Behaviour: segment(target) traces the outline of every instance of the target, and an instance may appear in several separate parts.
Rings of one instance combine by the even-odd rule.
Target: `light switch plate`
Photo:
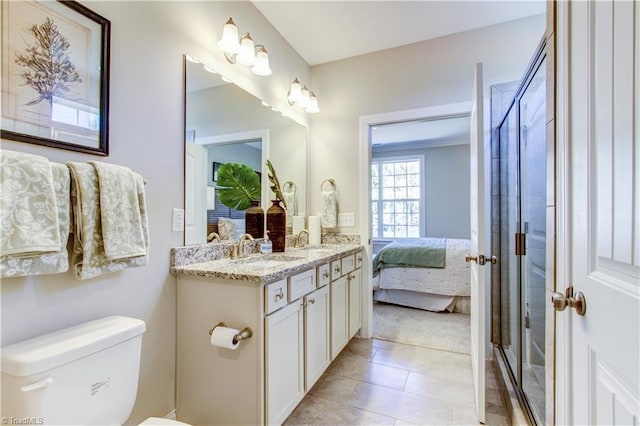
[[[185,231],[184,230],[184,226],[185,216],[184,209],[175,208],[173,209],[172,220],[172,231],[177,232]]]
[[[355,214],[353,213],[339,213],[338,216],[338,226],[345,227],[351,227],[355,226]]]

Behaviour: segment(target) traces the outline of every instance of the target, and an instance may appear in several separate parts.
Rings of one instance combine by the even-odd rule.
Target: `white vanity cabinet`
[[[231,424],[269,425],[283,423],[360,326],[362,308],[356,301],[361,293],[360,275],[355,254],[349,254],[338,258],[334,255],[324,262],[320,259],[301,267],[289,276],[276,270],[268,275],[252,275],[252,270],[238,272],[234,269],[224,275],[208,265],[189,274],[178,274],[177,297],[177,352],[176,411],[178,419],[190,424],[226,425]],[[209,331],[221,321],[229,327],[240,329],[250,326],[253,336],[241,342],[235,350],[211,345]]]
[[[358,332],[362,325],[362,275],[360,267],[362,263],[362,251],[342,257],[331,263],[331,359],[335,359],[353,336]]]

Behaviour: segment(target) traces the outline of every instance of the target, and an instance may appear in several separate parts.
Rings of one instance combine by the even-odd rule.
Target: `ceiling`
[[[371,143],[376,148],[393,144],[403,144],[418,143],[423,146],[437,146],[457,144],[465,144],[469,142],[470,122],[469,115],[460,117],[449,117],[437,119],[425,120],[418,120],[373,126],[371,129]]]
[[[254,5],[303,58],[311,66],[452,34],[538,14],[545,13],[545,0],[510,0],[488,1],[483,0],[413,1],[286,1],[252,0]]]

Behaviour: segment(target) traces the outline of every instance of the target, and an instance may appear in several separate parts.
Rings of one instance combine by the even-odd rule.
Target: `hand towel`
[[[144,237],[135,175],[129,168],[117,165],[94,161],[88,162],[95,167],[98,179],[101,221],[104,250],[108,259],[113,260],[146,255],[147,251],[146,243]]]
[[[5,277],[15,277],[33,275],[52,274],[66,272],[69,266],[68,259],[67,243],[70,230],[71,209],[70,198],[70,176],[68,168],[64,164],[51,163],[53,182],[57,207],[57,219],[59,226],[60,243],[57,251],[36,255],[29,257],[22,257],[18,255],[3,256],[0,260],[0,276]]]
[[[60,251],[60,236],[58,218],[58,210],[53,183],[53,177],[50,163],[45,157],[17,152],[1,150],[0,155],[0,219],[1,223],[0,242],[0,256],[17,255],[25,257]]]
[[[324,190],[321,184],[321,225],[325,228],[333,228],[337,226],[337,198],[335,188],[335,184],[333,179],[326,180],[331,184],[331,189],[327,190]]]
[[[282,189],[283,197],[286,204],[286,227],[292,226],[292,220],[293,216],[297,215],[297,207],[296,186],[291,182],[286,182]]]
[[[143,255],[129,258],[109,259],[105,252],[103,241],[98,175],[94,166],[89,164],[71,162],[67,164],[71,172],[71,199],[75,228],[72,255],[72,262],[76,276],[80,281],[104,274],[119,271],[129,267],[144,266],[147,262],[147,255]],[[142,178],[135,173],[143,236],[147,249],[149,245],[147,216],[144,195],[144,183]]]

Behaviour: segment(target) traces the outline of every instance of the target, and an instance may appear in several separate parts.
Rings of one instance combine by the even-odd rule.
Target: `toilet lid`
[[[175,420],[164,418],[151,417],[140,423],[140,426],[178,426],[180,425],[189,426],[188,424]]]

